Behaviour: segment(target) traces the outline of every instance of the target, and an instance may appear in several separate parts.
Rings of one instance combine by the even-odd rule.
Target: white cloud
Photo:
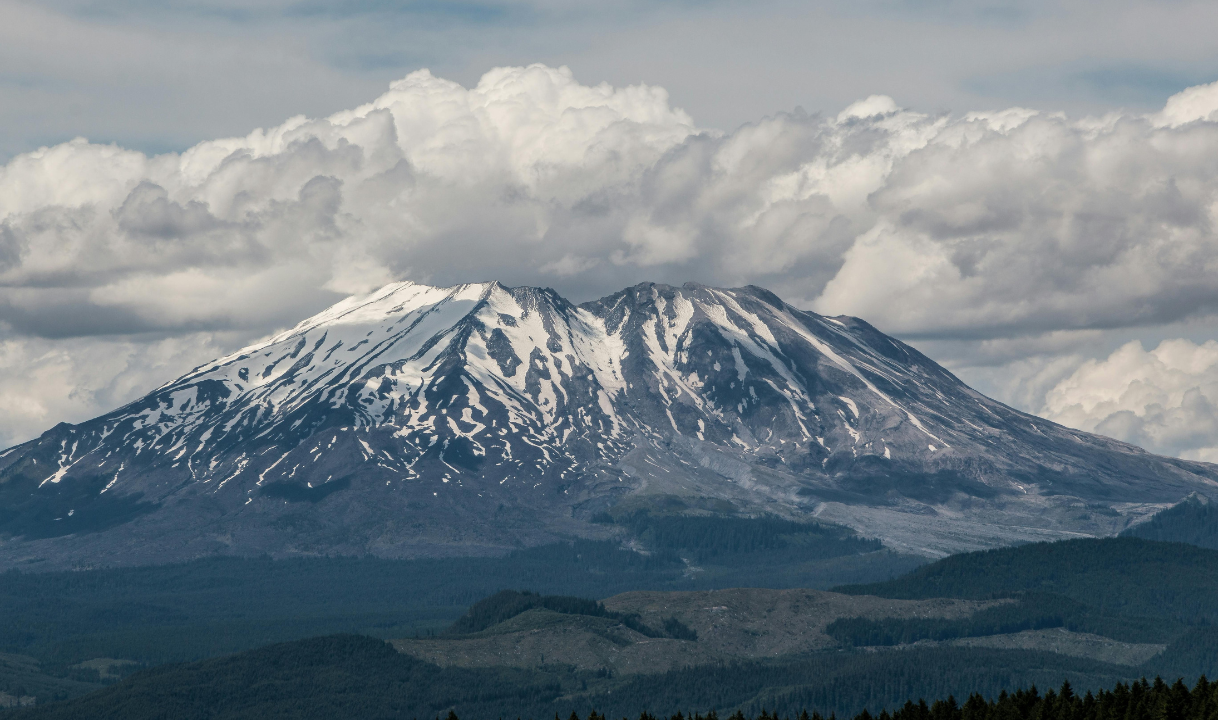
[[[0,439],[10,441],[22,440],[61,422],[79,422],[95,416],[100,409],[111,409],[138,397],[187,370],[216,357],[226,350],[233,338],[200,333],[151,341],[146,340],[81,338],[53,341],[37,338],[11,338],[0,341]]]
[[[656,86],[582,86],[568,70],[538,66],[493,69],[470,89],[423,71],[412,73],[371,103],[323,118],[296,117],[276,126],[158,156],[79,140],[21,155],[0,168],[0,318],[13,342],[101,343],[222,332],[231,340],[262,334],[306,316],[340,296],[402,278],[441,283],[497,278],[511,284],[547,284],[576,299],[592,298],[644,279],[766,285],[791,301],[820,311],[861,315],[886,331],[923,339],[984,339],[1000,343],[1027,336],[1068,337],[1204,317],[1218,308],[1218,175],[1218,121],[1210,119],[1212,86],[1180,93],[1154,116],[1129,113],[1082,119],[1018,108],[961,115],[929,115],[901,109],[890,97],[872,96],[829,118],[797,112],[765,118],[728,133],[702,130]],[[95,397],[98,411],[123,394],[89,394],[110,380],[85,374],[72,386],[20,369],[27,356],[13,355],[0,376],[29,378],[32,395]],[[1033,405],[1078,350],[1064,346],[1016,392]],[[1191,453],[1187,442],[1152,440]]]
[[[1218,82],[1205,85],[1191,87],[1170,97],[1161,112],[1154,116],[1154,124],[1158,127],[1177,127],[1195,121],[1211,121],[1218,112]]]
[[[109,319],[89,329],[97,333],[180,329],[202,326],[261,331],[335,300],[335,293],[361,289],[401,276],[496,277],[504,267],[518,279],[525,269],[545,265],[560,277],[591,268],[596,258],[554,264],[554,251],[567,249],[563,242],[545,236],[553,218],[604,193],[621,193],[695,129],[686,114],[670,107],[662,88],[580,86],[566,69],[538,67],[493,70],[471,91],[422,71],[403,79],[373,103],[323,119],[292,118],[280,126],[201,144],[180,155],[153,156],[79,140],[19,156],[0,171],[0,297],[8,307],[0,315],[22,332],[49,335],[81,334],[46,317],[49,305],[61,316],[74,304]],[[609,254],[602,234],[590,239],[599,255]],[[668,243],[640,254],[671,257]]]
[[[831,119],[779,114],[726,134],[702,131],[656,87],[581,86],[568,70],[534,66],[492,70],[471,90],[420,70],[371,103],[321,119],[293,118],[279,126],[157,157],[80,140],[17,157],[0,171],[0,282],[15,325],[33,333],[46,303],[84,303],[109,318],[97,331],[166,330],[194,325],[262,330],[333,299],[333,293],[398,276],[448,282],[496,276],[508,282],[547,283],[586,298],[647,276],[718,283],[758,282],[822,311],[864,316],[888,330],[918,336],[991,336],[1164,322],[1212,311],[1218,301],[1218,246],[1213,241],[1218,182],[1209,169],[1218,157],[1218,121],[1175,122],[1202,112],[1175,97],[1165,112],[1173,122],[1133,114],[1077,120],[1020,109],[953,117],[902,111],[890,97],[871,96]],[[51,323],[44,334],[71,334]]]
[[[1103,360],[1088,360],[1047,392],[1041,414],[1055,421],[1084,430],[1101,433],[1139,445],[1153,452],[1212,462],[1218,461],[1218,342],[1213,341],[1197,344],[1187,340],[1162,341],[1154,350],[1146,351],[1140,342],[1127,343]]]
[[[872,95],[865,99],[851,104],[837,116],[837,121],[841,123],[854,119],[863,119],[897,113],[900,109],[893,98],[882,95]]]

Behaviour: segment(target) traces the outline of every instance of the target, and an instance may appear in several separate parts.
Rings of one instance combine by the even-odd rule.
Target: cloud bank
[[[1160,343],[1154,350],[1146,351],[1140,342],[1130,342],[1104,360],[1088,360],[1048,392],[1041,414],[1063,424],[1125,440],[1157,453],[1218,463],[1218,342],[1210,340],[1200,345],[1187,340],[1171,340]]]
[[[934,116],[901,108],[891,97],[871,96],[832,116],[781,113],[727,132],[702,129],[657,86],[582,86],[568,69],[539,66],[494,69],[470,89],[420,70],[369,104],[323,118],[298,117],[242,137],[204,142],[180,154],[154,156],[81,139],[18,156],[0,170],[0,314],[12,357],[25,358],[14,346],[182,340],[181,359],[205,360],[212,345],[271,332],[351,293],[400,278],[441,283],[486,279],[551,286],[576,299],[589,299],[644,279],[725,285],[760,284],[811,310],[862,316],[886,331],[913,339],[1005,339],[1150,326],[1210,316],[1218,305],[1218,84],[1191,88],[1171,98],[1159,113],[1080,118],[1021,109]],[[1109,406],[1089,393],[1104,363],[1085,367],[1044,396],[1047,415],[1098,428],[1125,409],[1157,428],[1146,407]],[[1145,441],[1176,452],[1201,452],[1202,444],[1145,426]],[[74,375],[60,384],[84,397],[111,380]],[[15,439],[45,429],[28,414],[0,431]],[[1169,382],[1155,403],[1185,407]],[[103,393],[88,413],[120,398]],[[4,373],[22,374],[18,361],[6,361]]]

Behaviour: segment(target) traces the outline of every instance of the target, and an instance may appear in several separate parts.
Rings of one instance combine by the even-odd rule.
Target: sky
[[[401,279],[440,284],[487,280],[551,287],[579,302],[643,281],[766,286],[801,309],[858,316],[911,343],[990,396],[1055,421],[1189,459],[1218,461],[1218,51],[1212,40],[1218,5],[1201,2],[872,0],[815,3],[698,1],[648,3],[235,0],[0,0],[0,447],[112,409],[204,362],[298,321],[349,294]]]

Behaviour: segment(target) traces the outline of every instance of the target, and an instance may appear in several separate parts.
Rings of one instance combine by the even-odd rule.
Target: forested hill
[[[837,587],[835,592],[905,599],[941,597],[976,599],[1010,596],[1026,592],[1054,593],[1088,605],[1105,614],[1166,619],[1192,624],[1218,624],[1218,552],[1181,543],[1158,542],[1128,537],[1040,543],[957,555],[924,566],[896,579],[878,583]]]
[[[424,603],[437,630],[442,602],[456,621],[447,632],[412,641],[452,652],[411,656],[376,638],[358,635],[331,636],[282,643],[223,657],[145,669],[91,695],[14,713],[18,718],[226,718],[444,717],[450,710],[465,718],[585,716],[592,710],[614,718],[691,709],[757,715],[763,708],[796,717],[804,709],[843,717],[901,707],[908,699],[986,696],[1071,682],[1079,695],[1157,675],[1189,681],[1218,674],[1218,551],[1129,537],[1032,545],[947,558],[888,582],[839,588],[844,592],[951,605],[960,600],[1015,599],[978,605],[969,611],[920,615],[890,599],[833,596],[848,613],[831,616],[809,591],[800,591],[801,623],[792,623],[783,606],[735,595],[781,592],[761,590],[637,593],[634,606],[604,595],[604,578],[665,579],[667,562],[585,542],[566,547],[567,562],[556,551],[524,551],[514,566],[481,565],[484,585],[545,580],[540,586],[563,586],[564,597],[516,591],[488,593],[459,619],[454,598],[419,580],[461,568],[433,561],[384,585],[353,585],[353,579],[370,575],[335,560],[258,562],[268,587],[306,599],[284,608],[290,632],[349,626],[379,636],[425,618],[410,603]],[[203,636],[222,639],[240,629],[202,611],[263,586],[232,582],[227,564],[212,560],[189,566],[192,581],[164,595],[101,592],[122,578],[122,573],[39,576],[8,573],[0,590],[41,587],[44,592],[0,621],[0,638],[70,669],[91,658],[131,658],[122,648],[174,647],[180,658],[207,649]],[[572,628],[593,633],[624,627],[598,635],[616,658],[628,647],[676,648],[683,662],[631,672],[612,664],[558,660]],[[336,591],[335,579],[352,585],[344,590],[379,597],[356,616],[319,617],[333,599],[308,584]],[[484,644],[518,636],[541,649],[525,663],[506,668],[499,658],[520,657],[517,647],[494,645],[490,664],[461,663]],[[87,624],[105,621],[107,607],[152,608],[156,598],[157,628],[111,622],[80,637]],[[902,715],[900,720],[956,720],[999,720],[976,704],[967,712],[948,703],[932,716]],[[1023,703],[1047,702],[1035,717],[1001,704],[987,707],[1005,719],[1052,720],[1059,701],[1024,695]],[[1190,720],[1176,710],[1138,700],[1123,720]],[[765,654],[727,654],[699,665],[689,659],[739,641],[750,647],[768,637]],[[823,635],[779,653],[782,628],[823,627]],[[1106,720],[1104,705],[1084,704],[1068,720]],[[135,569],[144,589],[188,570],[185,565],[154,577]],[[1113,691],[1109,706],[1154,688],[1133,685]],[[370,559],[367,570],[408,570],[414,564]],[[68,612],[79,626],[50,627]],[[251,609],[248,629],[269,624]],[[544,621],[548,633],[524,632]],[[286,582],[309,567],[313,574]],[[725,634],[732,622],[745,630]]]
[[[1147,522],[1135,526],[1123,532],[1123,536],[1137,537],[1150,540],[1187,543],[1205,548],[1218,549],[1218,504],[1203,496],[1195,495],[1182,502],[1157,514]]]

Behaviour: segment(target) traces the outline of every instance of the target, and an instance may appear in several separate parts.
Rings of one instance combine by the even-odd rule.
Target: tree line
[[[1160,678],[1117,684],[1110,690],[1077,694],[1067,680],[1059,689],[1041,694],[1036,687],[1010,692],[1003,691],[995,698],[988,699],[977,693],[971,694],[961,706],[952,695],[928,705],[924,699],[907,701],[903,706],[890,711],[886,709],[874,714],[864,708],[850,720],[1212,720],[1218,716],[1218,683],[1211,683],[1203,675],[1191,689],[1181,679],[1170,685]],[[706,713],[677,713],[664,717],[644,711],[638,715],[638,720],[720,720],[719,714],[712,710]],[[725,720],[793,720],[790,716],[764,710],[750,716],[739,709],[727,716]],[[834,713],[826,717],[819,712],[803,710],[794,720],[839,720]],[[610,720],[604,715],[590,710],[585,720]],[[449,711],[445,720],[461,720],[455,711]],[[572,712],[568,720],[582,720],[577,712]]]

